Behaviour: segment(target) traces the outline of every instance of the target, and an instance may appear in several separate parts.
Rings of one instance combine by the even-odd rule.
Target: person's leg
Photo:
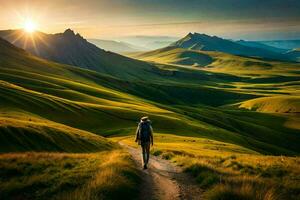
[[[146,159],[147,161],[146,154],[146,145],[142,143],[141,145],[142,149],[142,156],[143,166],[147,165],[146,164]]]
[[[145,146],[146,156],[146,164],[148,164],[150,156],[150,142],[147,142]]]

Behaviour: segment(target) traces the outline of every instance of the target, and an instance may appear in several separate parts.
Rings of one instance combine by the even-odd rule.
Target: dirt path
[[[125,147],[132,156],[135,161],[137,165],[141,167],[143,181],[141,187],[140,199],[147,200],[179,200],[183,199],[192,200],[197,200],[201,199],[201,195],[202,191],[196,184],[190,176],[182,172],[180,168],[175,166],[169,162],[160,158],[153,156],[150,157],[149,165],[147,170],[142,170],[141,155],[140,149],[136,149],[128,146],[122,143],[119,143],[124,147]]]

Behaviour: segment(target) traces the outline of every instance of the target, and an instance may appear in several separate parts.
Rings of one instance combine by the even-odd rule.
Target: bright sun
[[[24,30],[29,33],[33,33],[36,29],[37,28],[36,23],[35,23],[32,21],[26,21],[24,24]]]

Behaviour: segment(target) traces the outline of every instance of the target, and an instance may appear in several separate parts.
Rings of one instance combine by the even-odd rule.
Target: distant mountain
[[[36,32],[32,34],[28,34],[21,30],[12,30],[0,31],[0,36],[17,46],[24,49],[33,54],[42,58],[61,63],[77,66],[88,69],[122,78],[141,79],[140,75],[144,77],[149,74],[152,68],[151,64],[136,60],[114,53],[105,51],[90,43],[80,35],[74,33],[72,30],[68,29],[63,33],[51,34],[47,34],[40,32]]]
[[[245,46],[257,48],[264,49],[270,51],[272,51],[278,53],[284,53],[288,50],[284,49],[283,49],[272,46],[267,45],[259,42],[254,41],[250,41],[241,40],[237,41],[236,42],[238,43]]]
[[[295,61],[300,62],[300,48],[296,49],[295,49],[287,52],[286,55],[290,57]]]
[[[160,48],[165,47],[178,40],[179,39],[178,37],[162,36],[130,36],[126,37],[123,37],[118,40],[123,41],[134,45],[137,46],[143,47],[150,50],[154,50]]]
[[[288,58],[284,55],[271,51],[264,49],[242,45],[236,42],[225,39],[215,36],[211,36],[204,34],[194,33],[190,33],[181,39],[176,42],[173,43],[169,46],[173,47],[189,49],[195,50],[210,51],[215,51],[237,55],[263,58],[279,60],[287,60]]]
[[[116,52],[117,53],[126,53],[130,52],[145,51],[149,49],[147,49],[142,47],[136,46],[132,44],[124,42],[111,40],[92,39],[91,39],[88,39],[89,42],[92,43],[98,47],[104,49],[108,51]]]
[[[300,40],[274,40],[270,41],[257,41],[260,43],[264,44],[278,48],[289,50],[294,50],[292,49],[300,48]]]

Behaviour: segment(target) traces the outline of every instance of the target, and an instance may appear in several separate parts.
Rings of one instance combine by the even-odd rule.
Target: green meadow
[[[140,181],[140,175],[129,155],[115,142],[121,139],[132,146],[133,136],[140,117],[147,115],[151,119],[155,132],[155,144],[153,154],[172,161],[193,175],[201,187],[205,188],[208,199],[221,199],[219,195],[237,196],[246,194],[247,199],[279,199],[280,196],[297,199],[299,195],[299,162],[300,144],[299,107],[300,65],[295,63],[286,63],[234,56],[222,53],[177,49],[163,49],[151,52],[130,55],[143,61],[135,61],[136,67],[131,69],[116,67],[113,75],[56,63],[38,58],[1,40],[0,45],[0,174],[0,195],[8,199],[98,199],[118,199],[117,193],[128,199],[135,198],[137,185]],[[283,192],[277,193],[277,187]],[[252,195],[256,192],[260,197]],[[233,189],[230,185],[237,185]]]

